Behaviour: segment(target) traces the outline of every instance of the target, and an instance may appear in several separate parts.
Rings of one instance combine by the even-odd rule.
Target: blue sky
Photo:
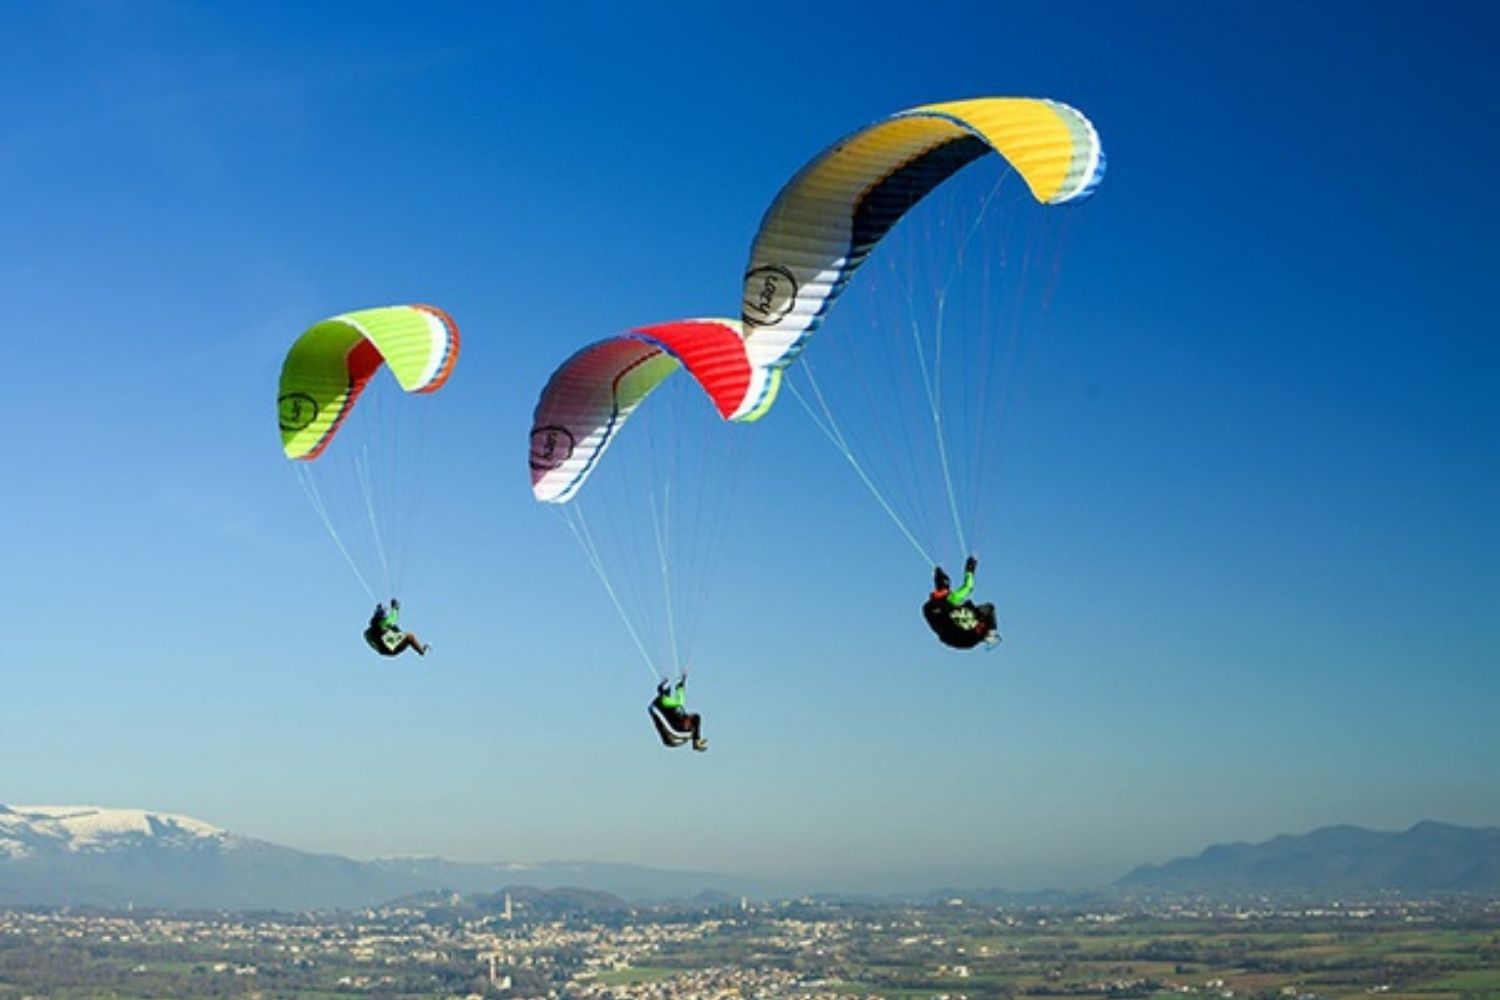
[[[0,590],[9,623],[0,706],[0,801],[123,804],[173,810],[305,849],[486,859],[586,858],[782,875],[823,887],[1087,885],[1203,845],[1345,822],[1395,829],[1423,818],[1500,825],[1500,663],[1500,354],[1494,331],[1495,12],[1487,6],[1092,4],[1050,10],[989,4],[826,4],[798,11],[556,5],[37,3],[0,14],[1,286],[12,362],[0,408],[12,431],[0,506]],[[1001,652],[965,657],[938,649],[916,619],[925,574],[803,417],[785,406],[760,426],[704,623],[693,691],[715,747],[707,755],[662,752],[643,725],[644,672],[565,528],[530,500],[521,453],[537,388],[574,348],[632,324],[734,310],[749,238],[776,189],[811,155],[850,129],[918,102],[990,94],[1050,95],[1087,111],[1111,157],[1106,183],[1070,224],[1059,291],[1017,374],[1023,400],[1007,413],[1006,509],[982,568],[1008,634]],[[442,304],[464,329],[464,354],[435,421],[424,507],[434,516],[406,600],[410,623],[439,648],[426,662],[377,662],[357,640],[366,606],[278,451],[270,401],[286,345],[320,316],[400,300]]]

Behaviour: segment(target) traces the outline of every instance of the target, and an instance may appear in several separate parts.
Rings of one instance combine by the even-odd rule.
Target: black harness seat
[[[677,747],[683,745],[691,739],[691,733],[685,733],[677,729],[668,715],[654,700],[649,707],[648,712],[664,744],[668,747]]]

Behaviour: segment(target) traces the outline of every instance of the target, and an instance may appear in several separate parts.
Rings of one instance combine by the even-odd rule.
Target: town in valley
[[[1036,906],[952,898],[921,903],[860,900],[721,901],[690,907],[611,907],[596,894],[519,893],[467,898],[431,896],[358,912],[320,914],[214,913],[56,908],[0,910],[0,997],[441,997],[567,1000],[881,997],[940,1000],[992,997],[1308,1000],[1361,997],[1460,1000],[1500,997],[1500,902],[1477,899],[1300,904],[1191,902]]]

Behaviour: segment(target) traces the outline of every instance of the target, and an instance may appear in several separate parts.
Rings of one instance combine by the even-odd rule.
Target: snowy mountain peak
[[[227,831],[191,817],[136,809],[118,809],[89,806],[20,805],[9,806],[0,805],[0,856],[25,857],[39,850],[85,852],[112,849],[125,844],[168,843],[179,846],[195,842],[224,845],[232,838]]]

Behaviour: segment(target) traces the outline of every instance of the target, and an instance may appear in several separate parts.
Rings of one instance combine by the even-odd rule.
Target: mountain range
[[[1223,898],[1247,895],[1299,895],[1325,898],[1356,894],[1434,895],[1454,893],[1500,895],[1500,828],[1468,828],[1425,820],[1402,832],[1379,832],[1348,825],[1322,828],[1303,835],[1282,835],[1256,845],[1242,842],[1213,845],[1194,857],[1139,867],[1114,884],[1115,890],[1139,895],[1198,895]]]
[[[599,910],[673,901],[723,901],[739,897],[776,898],[795,894],[789,887],[729,875],[585,862],[478,864],[423,857],[358,861],[334,855],[305,852],[242,836],[190,817],[144,810],[73,806],[0,806],[0,905],[47,905],[227,910],[314,910],[367,908],[398,899],[455,893],[472,897],[513,891],[522,903],[539,911],[575,908]],[[1083,896],[1030,893],[1024,899],[1045,899],[1288,896],[1328,899],[1361,896],[1463,894],[1500,896],[1500,828],[1467,828],[1427,821],[1397,834],[1340,825],[1263,842],[1213,845],[1196,856],[1138,868],[1111,885]],[[1008,898],[1015,895],[991,889],[980,897]]]
[[[539,889],[586,888],[640,902],[689,899],[706,892],[765,895],[769,886],[729,876],[619,864],[571,862],[472,864],[433,858],[405,858],[358,861],[334,855],[309,853],[242,836],[189,817],[143,810],[74,806],[0,806],[0,905],[70,905],[183,909],[284,910],[363,908],[422,892],[494,893],[517,885]]]

